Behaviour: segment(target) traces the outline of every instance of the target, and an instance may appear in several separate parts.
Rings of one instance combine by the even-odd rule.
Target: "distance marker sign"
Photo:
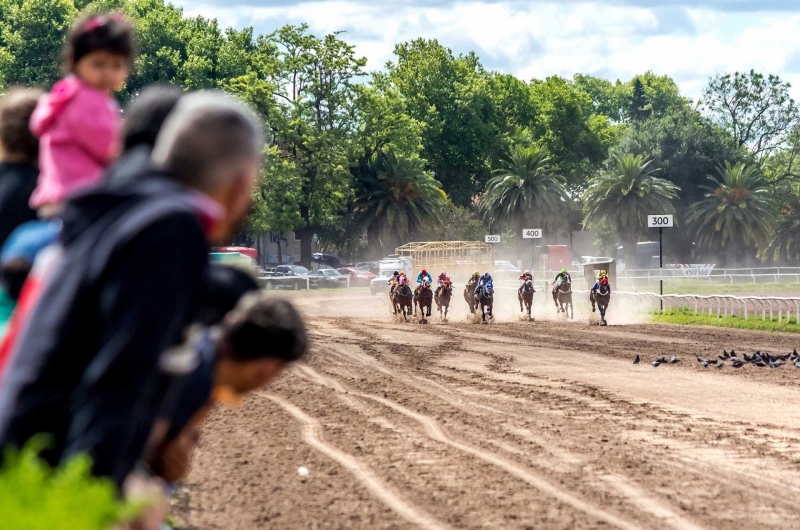
[[[501,235],[486,235],[485,238],[485,242],[488,243],[500,243],[501,239]]]
[[[648,215],[648,228],[666,228],[674,226],[673,221],[673,214],[664,214],[662,215]]]
[[[523,239],[535,239],[542,238],[542,229],[523,229],[522,233],[523,235]]]

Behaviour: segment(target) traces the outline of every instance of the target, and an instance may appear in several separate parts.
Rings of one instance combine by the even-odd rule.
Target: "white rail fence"
[[[653,269],[632,269],[618,270],[616,274],[615,283],[622,286],[658,286],[659,280],[664,280],[665,284],[674,285],[679,284],[729,284],[786,283],[795,282],[800,283],[800,267],[764,267],[762,268],[715,268],[705,275],[693,275],[685,269],[675,268]],[[546,281],[555,277],[560,270],[549,270],[545,271],[538,270],[533,273],[537,277],[537,281]],[[583,279],[583,268],[568,271],[573,278]]]
[[[731,295],[660,294],[649,292],[616,291],[612,292],[612,306],[622,303],[628,308],[647,313],[680,314],[696,315],[723,318],[740,318],[746,320],[776,321],[780,323],[798,324],[800,315],[800,297],[735,296]],[[575,304],[584,299],[588,304],[588,290],[574,288],[573,283],[573,289]],[[517,290],[518,285],[511,282],[498,282],[497,287],[505,291]],[[543,281],[541,286],[537,286],[537,292],[549,295],[552,283]]]

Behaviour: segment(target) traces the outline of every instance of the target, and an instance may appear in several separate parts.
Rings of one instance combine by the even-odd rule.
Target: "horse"
[[[477,303],[481,307],[483,323],[486,324],[486,317],[488,313],[490,321],[493,317],[492,313],[493,305],[493,297],[494,291],[492,286],[488,285],[481,286],[481,288],[477,296],[476,295]]]
[[[520,305],[520,311],[523,312],[524,311],[523,307],[523,303],[527,311],[528,321],[531,321],[531,310],[532,306],[533,298],[535,291],[532,280],[528,279],[523,283],[522,289],[518,293],[518,298]]]
[[[559,312],[564,312],[566,317],[574,319],[574,311],[572,299],[571,278],[568,274],[562,281],[562,283],[554,289],[553,294],[554,302]]]
[[[469,305],[471,314],[475,314],[477,307],[478,301],[474,294],[474,290],[477,282],[471,281],[466,285],[464,292],[464,296],[465,300]]]
[[[414,293],[407,283],[403,283],[397,285],[391,296],[391,300],[394,308],[394,314],[400,313],[402,312],[404,319],[407,323],[407,316],[411,315],[414,311],[413,298],[414,300]]]
[[[608,325],[605,319],[605,314],[607,310],[610,299],[610,287],[608,283],[601,283],[599,286],[597,291],[590,292],[590,301],[592,305],[592,311],[594,312],[596,308],[599,308],[601,317],[600,324],[602,326]]]
[[[414,300],[414,313],[416,316],[416,307],[419,306],[421,317],[420,323],[427,323],[426,317],[430,317],[431,313],[433,298],[433,292],[431,289],[431,283],[426,279],[418,289],[414,293],[413,302]]]
[[[453,292],[452,289],[452,283],[448,279],[444,284],[439,292],[438,296],[435,297],[436,306],[442,320],[446,320],[449,307]]]

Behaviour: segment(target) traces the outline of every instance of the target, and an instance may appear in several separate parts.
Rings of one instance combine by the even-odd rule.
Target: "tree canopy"
[[[733,72],[711,77],[699,101],[690,101],[671,77],[648,71],[621,81],[577,73],[571,78],[524,79],[486,69],[475,53],[456,54],[434,38],[398,43],[386,65],[368,65],[342,32],[315,36],[306,25],[289,25],[260,36],[252,27],[224,28],[213,18],[186,16],[181,8],[159,0],[0,0],[0,92],[12,85],[51,87],[61,73],[60,54],[65,32],[79,12],[117,9],[133,21],[139,51],[130,79],[117,96],[123,104],[152,82],[171,83],[189,90],[216,88],[239,95],[260,114],[266,131],[265,164],[247,231],[253,234],[294,231],[301,241],[303,263],[310,263],[312,238],[316,234],[340,249],[371,248],[369,240],[391,232],[394,238],[475,237],[489,225],[538,216],[543,226],[571,230],[593,226],[606,247],[624,240],[636,223],[599,212],[601,191],[622,190],[611,181],[631,177],[635,189],[661,190],[665,193],[632,194],[640,199],[663,197],[646,208],[674,209],[678,219],[675,258],[683,260],[724,258],[715,216],[694,214],[695,205],[711,206],[707,178],[721,167],[740,168],[759,176],[758,201],[748,201],[746,210],[762,221],[756,226],[730,223],[728,238],[749,242],[747,252],[767,260],[800,260],[789,241],[797,199],[791,191],[799,181],[800,114],[785,80],[765,72]],[[375,197],[365,200],[366,186],[382,182],[379,193],[389,193],[379,175],[388,175],[390,159],[422,189],[439,189],[445,198],[434,215],[411,216],[407,231],[402,217],[386,214]],[[426,206],[410,202],[401,207],[407,214]],[[714,189],[722,189],[725,177],[720,177]],[[641,171],[634,179],[633,174],[636,159]],[[510,205],[511,217],[500,215]]]

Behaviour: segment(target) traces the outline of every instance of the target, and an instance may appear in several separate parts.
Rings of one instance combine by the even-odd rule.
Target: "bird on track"
[[[640,356],[637,354],[633,362],[635,365],[640,363]]]
[[[737,358],[737,356],[735,352],[735,350],[731,350],[730,355],[731,358],[733,359]]]
[[[697,362],[699,363],[703,363],[704,361],[705,360],[700,357],[701,356],[696,356]]]
[[[661,364],[660,361],[657,360],[650,363],[653,367],[657,367]]]
[[[766,367],[767,365],[767,364],[761,361],[760,361],[752,363],[759,367]]]
[[[658,362],[663,364],[668,363],[668,359],[667,361],[666,357],[663,356],[659,359],[657,359]]]
[[[671,359],[669,361],[670,364],[674,364],[679,362],[679,360],[676,355],[672,355]]]
[[[777,362],[773,361],[775,360],[770,360],[768,366],[771,368],[777,368],[783,365],[783,363]]]
[[[748,363],[753,361],[753,358],[747,355],[748,354],[743,354],[743,355],[745,362],[749,362]]]
[[[717,357],[721,360],[727,360],[730,358],[728,352],[725,350],[723,350],[723,355]]]
[[[739,361],[733,361],[732,366],[734,368],[741,368],[744,364],[743,362]]]
[[[723,362],[720,362],[717,366],[716,368],[719,369],[721,369],[725,366]]]
[[[709,366],[709,362],[707,361],[703,361],[702,364],[703,367],[707,368]]]
[[[711,359],[706,361],[707,362],[710,364],[717,364],[718,362],[718,360],[716,359]]]

